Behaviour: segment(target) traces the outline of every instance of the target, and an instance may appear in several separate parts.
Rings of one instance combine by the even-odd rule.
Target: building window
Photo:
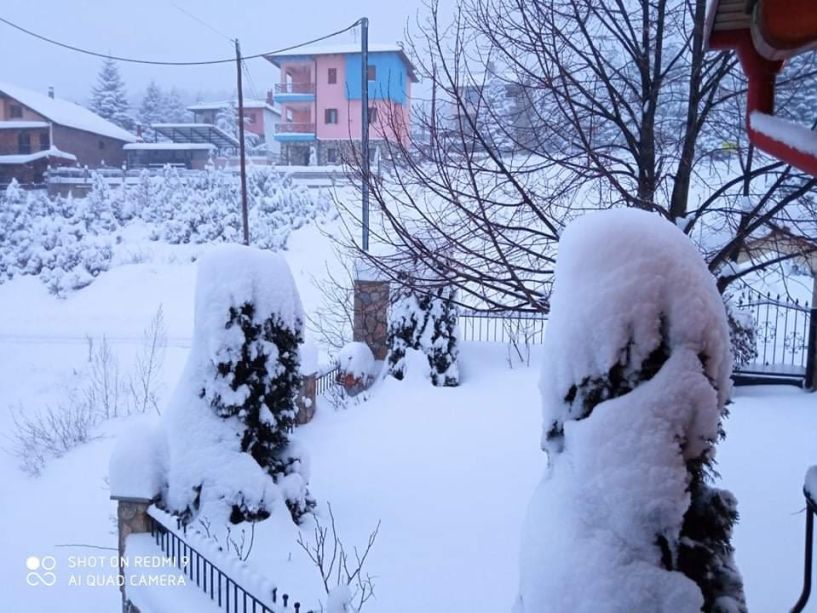
[[[9,112],[11,119],[17,119],[22,118],[23,114],[22,111],[22,107],[19,105],[10,105]]]
[[[290,108],[286,108],[285,115],[286,122],[290,123],[293,122],[294,114],[293,115],[293,110]]]
[[[327,154],[327,163],[332,164],[336,164],[338,160],[338,151],[336,147],[329,147],[326,152]]]
[[[256,114],[254,113],[245,113],[245,118],[249,124],[255,124],[256,122]]]
[[[43,151],[50,149],[50,138],[49,133],[45,132],[40,134],[39,139],[40,146],[40,150]]]
[[[371,64],[367,66],[367,80],[370,81],[375,81],[376,79],[376,66]]]
[[[336,84],[337,82],[337,69],[335,68],[329,68],[328,71],[328,84]]]
[[[26,132],[22,132],[18,134],[18,154],[31,154],[31,141],[30,134]]]
[[[104,141],[100,140],[99,142],[98,140],[98,147],[101,151],[102,150],[105,148],[105,144]]]
[[[368,122],[369,124],[373,124],[377,122],[377,108],[375,107],[369,107],[368,110]]]
[[[325,111],[325,124],[338,124],[338,113],[337,109],[333,108],[326,108]]]

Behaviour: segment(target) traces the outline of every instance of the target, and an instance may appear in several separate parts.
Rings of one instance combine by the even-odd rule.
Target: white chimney
[[[49,86],[48,89],[48,94],[49,98],[54,98],[54,88],[53,86]]]

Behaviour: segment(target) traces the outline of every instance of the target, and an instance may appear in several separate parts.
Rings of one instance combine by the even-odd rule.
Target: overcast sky
[[[366,15],[370,21],[370,43],[393,43],[403,39],[407,20],[413,24],[419,11],[425,11],[420,0],[9,0],[1,0],[0,15],[26,28],[63,42],[105,53],[151,59],[195,60],[231,57],[235,51],[226,37],[238,37],[246,55],[283,47],[337,30]],[[101,63],[99,59],[58,48],[28,36],[0,22],[0,79],[44,92],[53,84],[59,96],[83,103],[87,101]],[[233,65],[198,67],[162,67],[119,64],[131,98],[138,97],[152,78],[165,87],[175,85],[193,94],[227,93],[234,89],[235,74]],[[245,93],[261,95],[275,82],[277,73],[269,62],[259,58],[248,63],[252,79],[245,86]],[[354,42],[353,32],[336,37],[337,42]],[[223,34],[218,34],[180,10],[187,11]]]

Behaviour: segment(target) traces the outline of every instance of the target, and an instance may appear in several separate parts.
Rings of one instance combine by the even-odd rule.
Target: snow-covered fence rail
[[[486,312],[467,310],[461,310],[458,315],[460,340],[465,341],[512,343],[530,345],[543,343],[547,321],[547,315],[543,313],[517,312]]]
[[[810,597],[812,585],[813,563],[813,547],[814,517],[817,512],[817,502],[813,499],[809,486],[809,475],[813,474],[815,468],[813,467],[807,472],[806,483],[804,490],[806,505],[805,549],[804,564],[804,580],[802,592],[798,600],[791,610],[791,613],[801,613],[808,602]]]
[[[338,375],[340,371],[338,365],[333,365],[330,369],[316,377],[316,391],[317,395],[322,395],[339,385],[338,380]]]
[[[277,587],[273,587],[267,598],[261,598],[251,593],[225,572],[185,540],[186,530],[177,518],[175,529],[167,519],[172,517],[152,506],[148,511],[151,537],[167,559],[175,562],[177,568],[207,596],[216,605],[227,613],[317,613],[312,610],[301,612],[301,602],[292,602],[289,594],[283,593],[279,595]]]
[[[738,384],[744,379],[776,378],[780,380],[789,379],[793,382],[805,382],[811,386],[814,370],[815,344],[817,332],[815,310],[808,302],[788,301],[779,295],[764,294],[750,288],[745,288],[736,298],[736,305],[739,310],[750,314],[754,323],[757,356],[749,363],[736,365],[735,371]]]

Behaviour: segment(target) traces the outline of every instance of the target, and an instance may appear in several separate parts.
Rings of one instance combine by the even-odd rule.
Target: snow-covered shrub
[[[428,371],[429,377],[435,386],[455,386],[459,384],[457,360],[459,354],[457,328],[457,307],[454,301],[454,289],[447,287],[441,287],[418,295],[411,291],[404,292],[393,304],[389,313],[387,369],[390,374],[399,380],[403,380],[405,369],[405,354],[410,349],[421,350],[426,354],[429,366]]]
[[[730,389],[731,360],[728,327],[721,296],[699,253],[678,228],[655,215],[634,209],[591,213],[568,226],[561,239],[541,376],[544,423],[542,444],[549,457],[548,471],[534,494],[524,528],[517,613],[553,612],[651,612],[746,611],[741,578],[734,564],[731,532],[738,515],[733,494],[713,487],[715,444],[723,434],[721,423]]]
[[[420,336],[425,325],[425,312],[421,310],[417,297],[409,291],[400,297],[390,306],[387,341],[389,350],[386,360],[389,374],[399,380],[403,380],[405,373],[405,360],[406,352],[410,349],[418,349]]]
[[[302,341],[303,313],[297,290],[285,260],[276,254],[247,247],[232,245],[217,248],[200,259],[197,283],[194,340],[184,373],[166,414],[170,451],[168,508],[188,522],[205,506],[212,505],[210,512],[227,511],[231,523],[268,518],[279,503],[284,503],[296,522],[315,505],[307,490],[306,463],[289,436],[296,414],[295,400],[299,387],[299,345]]]
[[[432,383],[436,386],[457,386],[459,382],[459,374],[457,360],[459,355],[457,318],[458,308],[454,301],[454,289],[450,287],[442,287],[420,298],[420,306],[427,314],[425,325],[419,339],[419,345],[427,355],[430,368],[430,376]]]
[[[735,366],[742,366],[751,363],[758,358],[757,339],[757,329],[752,313],[741,310],[730,295],[725,295],[724,300],[729,328],[731,349]]]
[[[362,342],[350,342],[342,348],[337,357],[339,372],[337,377],[348,394],[353,395],[367,388],[373,378],[375,362],[373,353],[367,344]]]

